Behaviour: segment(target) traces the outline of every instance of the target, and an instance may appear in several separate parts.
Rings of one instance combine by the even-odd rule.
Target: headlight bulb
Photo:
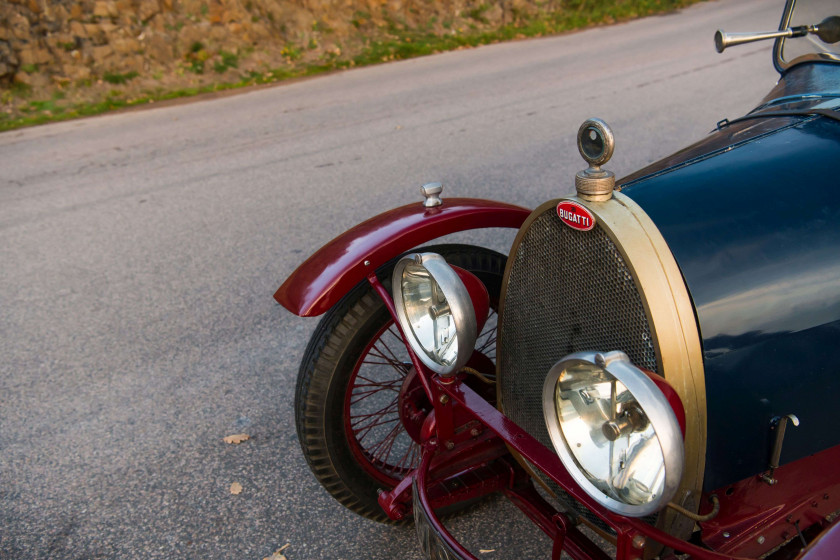
[[[400,324],[413,351],[428,368],[441,375],[449,375],[459,370],[469,359],[474,349],[478,328],[478,321],[471,294],[456,270],[449,266],[442,256],[432,253],[408,255],[399,260],[395,267],[392,280],[394,303]],[[480,306],[486,318],[487,304],[486,288],[480,285],[484,301]],[[481,282],[472,277],[474,282]]]
[[[544,385],[543,402],[546,424],[555,448],[567,469],[586,492],[604,506],[622,515],[645,516],[661,508],[672,498],[682,476],[683,446],[679,425],[668,401],[646,374],[634,366],[623,352],[604,353],[582,352],[568,356],[551,368]]]
[[[424,354],[430,359],[444,367],[452,366],[457,357],[457,342],[458,334],[452,314],[452,310],[441,288],[427,269],[423,266],[412,262],[406,265],[402,273],[400,281],[402,298],[402,304],[410,331]]]

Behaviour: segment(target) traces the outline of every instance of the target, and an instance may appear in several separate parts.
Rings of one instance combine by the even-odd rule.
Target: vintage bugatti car
[[[743,42],[775,37],[774,62],[782,78],[759,106],[741,118],[723,121],[702,141],[618,181],[604,168],[615,145],[609,126],[596,118],[585,121],[578,132],[578,147],[589,167],[575,176],[576,195],[548,202],[533,210],[487,200],[442,198],[439,183],[423,186],[424,201],[383,213],[339,236],[302,264],[277,291],[275,298],[298,316],[324,315],[304,355],[297,384],[296,423],[303,452],[315,476],[338,501],[359,514],[380,521],[414,519],[422,549],[430,558],[474,558],[440,523],[440,516],[495,491],[506,495],[553,540],[553,557],[606,558],[581,524],[613,543],[617,559],[687,556],[700,559],[747,557],[840,558],[840,432],[832,403],[840,391],[840,111],[840,6],[834,1],[787,0],[779,32],[716,35],[718,51]],[[485,226],[519,229],[508,256],[480,247],[422,244],[447,234]]]

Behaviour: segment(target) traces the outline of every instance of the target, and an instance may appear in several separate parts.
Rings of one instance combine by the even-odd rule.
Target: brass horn
[[[714,41],[717,52],[721,53],[728,47],[758,41],[783,37],[802,37],[810,33],[817,35],[822,42],[829,44],[840,42],[840,16],[829,16],[817,25],[804,25],[771,32],[745,33],[729,33],[719,30],[715,33]]]
[[[721,54],[727,47],[764,40],[782,37],[798,37],[806,35],[808,31],[807,27],[801,28],[789,28],[784,30],[771,32],[745,33],[727,33],[721,30],[716,31],[714,38],[716,51]]]

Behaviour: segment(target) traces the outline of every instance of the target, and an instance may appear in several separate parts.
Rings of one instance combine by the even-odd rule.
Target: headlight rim
[[[412,351],[429,370],[443,377],[450,377],[463,368],[472,354],[476,343],[478,326],[474,307],[469,291],[455,269],[446,262],[445,258],[436,253],[411,253],[400,258],[396,264],[392,276],[392,294],[397,318],[406,340],[409,344]],[[406,265],[415,264],[424,267],[442,290],[449,306],[455,325],[457,337],[457,359],[449,366],[434,361],[416,338],[407,316],[403,300],[402,278]]]
[[[680,485],[684,468],[684,442],[679,422],[666,396],[644,372],[630,362],[629,358],[621,351],[605,352],[585,351],[570,354],[556,362],[547,375],[543,387],[543,412],[548,432],[554,448],[565,468],[586,494],[602,506],[615,513],[629,517],[644,517],[662,510],[673,497]],[[561,429],[554,398],[555,388],[560,375],[570,367],[584,364],[602,368],[625,386],[642,408],[654,430],[661,450],[665,467],[665,482],[661,495],[653,501],[641,505],[627,504],[609,496],[595,486],[581,469]],[[603,356],[605,363],[598,363]],[[646,407],[641,403],[650,403]]]

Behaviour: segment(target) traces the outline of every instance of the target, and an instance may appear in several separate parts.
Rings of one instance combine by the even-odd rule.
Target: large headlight
[[[477,324],[475,311],[468,291],[458,274],[441,256],[433,253],[407,255],[398,262],[393,272],[393,296],[398,318],[403,331],[414,352],[429,369],[441,375],[446,375],[458,371],[469,359],[473,351],[477,335]]]
[[[674,495],[681,479],[684,459],[683,444],[679,423],[668,401],[652,380],[632,364],[622,351],[608,353],[582,352],[569,355],[553,366],[546,379],[543,390],[543,406],[546,423],[554,446],[564,465],[577,482],[591,497],[610,510],[623,515],[637,517],[648,515],[662,508]]]

